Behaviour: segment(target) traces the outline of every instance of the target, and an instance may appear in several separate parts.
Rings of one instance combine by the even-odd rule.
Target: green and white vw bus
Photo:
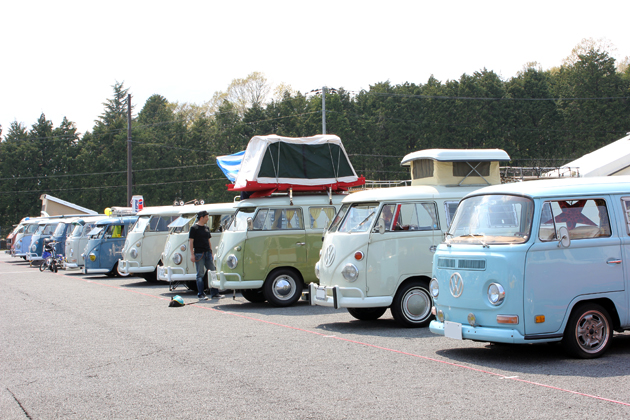
[[[312,194],[291,196],[287,193],[263,198],[244,199],[238,203],[236,212],[229,226],[223,234],[219,247],[215,255],[215,263],[217,270],[217,279],[211,281],[211,286],[220,289],[239,290],[245,298],[253,303],[266,301],[275,306],[290,306],[300,299],[305,284],[317,281],[314,269],[322,244],[322,236],[340,206],[345,195]]]

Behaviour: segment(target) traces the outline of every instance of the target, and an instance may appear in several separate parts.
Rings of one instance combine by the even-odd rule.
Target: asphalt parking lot
[[[291,308],[274,308],[266,304],[251,304],[239,295],[202,302],[184,288],[169,293],[167,284],[150,284],[139,278],[88,276],[75,272],[43,272],[4,253],[0,254],[0,285],[3,297],[0,312],[0,418],[5,419],[76,419],[97,418],[282,419],[541,418],[630,418],[630,395],[627,376],[630,372],[630,333],[616,334],[608,354],[597,360],[568,359],[559,345],[514,346],[451,340],[431,334],[427,329],[403,329],[396,324],[388,311],[379,321],[358,322],[345,311],[312,306],[302,302]],[[167,307],[171,297],[179,293],[189,305],[178,308]]]

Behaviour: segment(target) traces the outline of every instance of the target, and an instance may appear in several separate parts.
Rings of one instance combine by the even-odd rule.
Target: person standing
[[[206,270],[210,270],[214,271],[215,267],[213,263],[211,243],[210,241],[211,235],[209,227],[206,225],[210,217],[206,210],[198,212],[197,221],[190,229],[189,234],[189,248],[191,251],[191,261],[195,262],[197,272],[196,279],[199,300],[209,300],[205,294],[204,279]],[[219,296],[217,289],[211,287],[210,292],[211,298]]]

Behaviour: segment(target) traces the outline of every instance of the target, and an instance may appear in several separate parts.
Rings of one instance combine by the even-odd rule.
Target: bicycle
[[[44,250],[42,256],[43,260],[39,267],[41,273],[42,272],[47,269],[49,269],[55,273],[57,272],[62,263],[61,259],[64,257],[56,254],[55,246],[57,242],[49,238],[44,240]]]

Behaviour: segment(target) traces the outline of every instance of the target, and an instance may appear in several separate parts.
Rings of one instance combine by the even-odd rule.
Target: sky
[[[425,84],[431,75],[443,82],[486,68],[497,73],[505,80],[515,76],[526,63],[536,61],[544,69],[558,66],[584,38],[606,39],[617,48],[609,53],[618,60],[630,55],[630,36],[627,31],[627,21],[630,14],[630,0],[572,1],[541,0],[517,1],[402,0],[376,1],[322,0],[315,2],[273,0],[243,1],[239,0],[117,1],[22,0],[2,3],[0,18],[0,123],[4,136],[12,122],[17,121],[30,129],[42,113],[58,127],[65,116],[76,124],[79,132],[91,131],[95,121],[104,111],[103,103],[113,95],[112,85],[121,81],[130,91],[136,114],[152,94],[160,94],[171,102],[202,104],[211,99],[216,91],[225,91],[232,80],[257,72],[262,72],[273,86],[284,82],[303,94],[325,86],[358,92],[380,82]]]

